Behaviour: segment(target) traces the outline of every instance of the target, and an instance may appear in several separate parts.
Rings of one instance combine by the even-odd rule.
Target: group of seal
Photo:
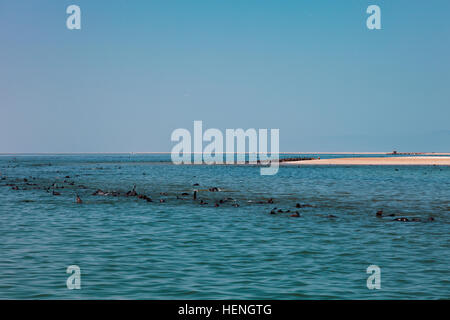
[[[6,183],[5,186],[9,186],[12,190],[27,190],[31,188],[32,189],[43,189],[55,196],[61,196],[61,192],[55,190],[58,189],[65,189],[64,185],[69,186],[68,189],[74,186],[80,189],[90,189],[83,185],[78,185],[76,186],[74,181],[69,181],[70,176],[65,176],[64,179],[63,184],[55,182],[47,187],[40,187],[35,183],[31,183],[30,180],[37,180],[33,177],[22,179],[23,184],[22,189],[19,188],[19,185],[12,183]],[[152,198],[147,195],[136,192],[136,184],[134,184],[132,189],[126,192],[116,191],[105,191],[101,189],[97,189],[90,195],[95,196],[110,196],[117,197],[122,196],[127,197],[131,197],[144,200],[148,202],[153,202]],[[199,189],[193,189],[192,193],[182,191],[181,196],[176,195],[176,199],[181,200],[189,200],[184,197],[192,196],[192,200],[202,206],[209,204],[205,199],[199,199]],[[234,199],[229,197],[223,199],[213,200],[213,206],[217,208],[226,203],[231,203],[231,206],[237,208],[241,205]],[[396,217],[391,221],[404,222],[420,222],[422,221],[431,222],[436,220],[430,216],[426,219],[415,217],[410,218],[404,217]],[[282,213],[288,213],[290,217],[300,217],[302,216],[298,210],[292,211],[289,209],[283,210],[275,207],[268,213],[274,215]],[[395,213],[385,214],[382,209],[375,212],[376,218],[391,217],[395,217]],[[314,205],[302,203],[295,203],[295,209],[310,208],[316,207]],[[269,198],[268,200],[255,202],[251,200],[247,201],[250,203],[265,204],[274,204],[275,202],[273,198]],[[84,203],[79,194],[76,192],[75,201],[78,205]],[[223,191],[217,187],[211,187],[204,190],[204,191],[215,192]],[[159,199],[159,203],[164,203],[169,199],[163,199]],[[164,196],[168,196],[168,192],[161,192],[160,195]],[[337,218],[335,215],[329,214],[327,218]],[[7,177],[3,176],[1,178],[2,181],[7,180]],[[192,186],[199,187],[199,183],[196,183]]]
[[[274,215],[278,213],[291,213],[291,209],[290,211],[289,209],[284,211],[282,209],[278,209],[278,211],[276,207],[274,208],[270,211],[271,216],[272,215]],[[300,213],[297,211],[293,212],[290,216],[291,217],[301,217]]]
[[[422,220],[421,218],[415,217],[409,219],[406,217],[397,217],[399,218],[395,218],[391,221],[404,222],[421,222]],[[395,214],[392,213],[387,215],[384,214],[383,210],[378,210],[376,213],[376,217],[381,218],[384,216],[393,217],[395,217]],[[426,220],[427,222],[431,222],[435,220],[432,216],[429,216]]]

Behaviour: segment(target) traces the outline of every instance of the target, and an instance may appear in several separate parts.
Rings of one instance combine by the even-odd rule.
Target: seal
[[[401,218],[397,218],[392,221],[408,222],[410,220],[408,218],[402,217]]]
[[[135,183],[132,190],[127,192],[126,195],[127,196],[137,196],[136,187]]]

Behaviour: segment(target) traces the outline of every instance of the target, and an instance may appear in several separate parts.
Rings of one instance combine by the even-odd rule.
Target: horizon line
[[[0,156],[9,155],[71,155],[96,154],[100,155],[103,154],[107,155],[120,154],[126,154],[130,155],[139,154],[171,154],[171,152],[0,152]],[[280,151],[279,154],[391,154],[394,152],[392,151],[366,152],[348,151],[335,151],[331,152],[319,151],[313,152],[297,151],[299,152],[290,151],[284,152]],[[401,152],[397,151],[398,154],[423,154],[450,155],[450,152]],[[249,152],[222,152],[222,154],[250,154]],[[269,152],[252,152],[251,154],[272,154]],[[202,154],[202,152],[191,152],[188,154]]]

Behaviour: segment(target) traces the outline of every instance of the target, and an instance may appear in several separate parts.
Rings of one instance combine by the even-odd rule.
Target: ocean
[[[71,155],[0,155],[0,298],[7,299],[450,299],[450,167],[424,166],[282,166],[275,176],[261,176],[258,165],[172,165],[169,154],[75,154]],[[81,289],[69,290],[66,284],[68,276],[67,267],[77,265],[81,271]],[[380,289],[367,289],[367,269],[371,264],[380,267]],[[126,194],[135,187],[137,194],[145,195],[153,201]],[[382,218],[375,215],[378,210],[384,211]],[[93,195],[98,188],[106,194]],[[409,222],[394,221],[405,216]],[[197,200],[193,199],[193,190],[197,190]],[[78,194],[83,203],[75,202]],[[319,155],[323,158],[334,155]]]

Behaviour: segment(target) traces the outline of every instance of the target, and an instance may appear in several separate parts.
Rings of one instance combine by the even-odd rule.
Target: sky
[[[278,128],[280,132],[280,150],[285,152],[304,151],[356,151],[450,152],[450,2],[446,0],[423,1],[299,0],[191,0],[152,1],[48,0],[0,0],[0,152],[169,152],[175,144],[169,139],[173,130],[183,127],[193,132],[193,120],[202,120],[204,128],[232,129],[237,128]],[[66,8],[73,3],[81,7],[81,30],[68,30]],[[367,7],[374,4],[381,8],[381,30],[370,30],[366,27]]]

